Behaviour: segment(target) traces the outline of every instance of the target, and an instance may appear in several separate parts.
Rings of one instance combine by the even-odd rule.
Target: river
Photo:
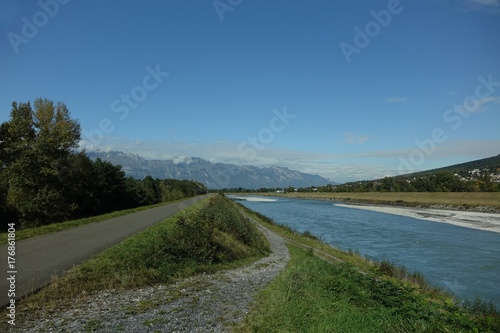
[[[473,300],[477,297],[484,301],[491,301],[500,309],[500,233],[472,229],[445,223],[437,223],[414,218],[337,206],[330,201],[292,199],[275,197],[248,197],[240,203],[251,209],[265,215],[278,223],[287,225],[300,232],[308,230],[329,244],[343,250],[354,250],[367,257],[378,261],[387,260],[397,265],[404,265],[408,270],[421,272],[430,284],[450,292],[461,300]]]

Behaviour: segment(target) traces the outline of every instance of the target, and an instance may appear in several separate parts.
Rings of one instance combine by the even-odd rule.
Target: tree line
[[[386,177],[382,179],[369,181],[352,182],[340,185],[330,185],[319,187],[318,190],[322,192],[493,192],[500,191],[500,182],[494,182],[489,175],[483,175],[475,179],[465,180],[457,175],[450,171],[441,171],[434,174],[420,176],[410,177],[399,176],[395,177]]]
[[[84,151],[77,152],[81,129],[79,123],[71,118],[69,110],[64,103],[55,103],[47,99],[37,98],[31,107],[31,102],[23,103],[13,102],[9,120],[0,124],[0,217],[1,223],[0,228],[5,229],[8,223],[17,222],[17,228],[33,227],[68,220],[92,216],[114,211],[174,200],[208,192],[204,185],[196,181],[168,179],[160,180],[148,176],[141,180],[127,177],[121,167],[100,159],[90,160]]]
[[[257,189],[233,188],[226,188],[218,191],[225,193],[264,193],[282,191],[285,193],[304,192],[495,192],[500,191],[500,182],[492,180],[491,173],[487,172],[481,174],[474,179],[464,179],[469,175],[467,171],[462,171],[457,174],[451,171],[440,171],[433,174],[405,177],[407,176],[386,177],[382,179],[351,182],[336,185],[330,184],[319,186],[313,186],[301,188],[297,188],[290,186],[287,188],[261,188]],[[497,172],[497,168],[492,168]]]

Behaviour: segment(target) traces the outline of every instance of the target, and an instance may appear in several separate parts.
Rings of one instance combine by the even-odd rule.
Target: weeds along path
[[[63,272],[131,236],[157,223],[189,206],[206,198],[207,194],[142,211],[74,228],[21,241],[17,243],[15,256],[17,273],[16,280],[16,298],[21,298],[49,284],[55,276],[61,276]],[[4,307],[10,303],[5,291],[9,289],[8,281],[0,278],[0,307]],[[0,260],[0,266],[3,272],[9,271],[7,264],[7,245],[0,245],[0,252],[6,256]]]
[[[284,269],[290,257],[285,243],[285,239],[264,227],[249,217],[266,236],[271,246],[272,254],[247,266],[236,269],[222,271],[212,274],[202,274],[183,279],[172,285],[161,285],[134,290],[122,291],[104,291],[92,296],[92,298],[76,301],[71,308],[59,311],[42,321],[26,323],[31,332],[45,331],[64,332],[90,331],[97,332],[229,332],[233,326],[241,321],[249,311],[252,301],[259,292]]]

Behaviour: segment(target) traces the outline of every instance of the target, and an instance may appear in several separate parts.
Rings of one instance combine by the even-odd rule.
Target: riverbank
[[[285,225],[279,225],[259,213],[252,213],[258,215],[263,225],[287,239],[291,258],[284,271],[263,290],[259,294],[251,310],[241,324],[235,328],[236,333],[280,331],[293,332],[315,331],[320,332],[333,330],[343,332],[499,332],[499,314],[492,305],[480,301],[458,304],[458,300],[427,284],[420,273],[396,267],[388,262],[374,262],[354,253],[341,251],[330,246],[307,233],[300,233]]]
[[[345,203],[352,203],[373,205],[386,205],[400,207],[410,207],[434,209],[454,210],[463,211],[500,214],[500,192],[342,192],[320,193],[289,193],[277,196],[292,198],[337,201]],[[262,195],[277,195],[275,194],[263,193]]]
[[[368,210],[383,213],[410,217],[428,221],[452,224],[463,227],[500,233],[500,192],[444,193],[428,192],[412,192],[390,193],[368,192],[355,192],[349,193],[344,192],[340,193],[289,193],[276,196],[296,199],[323,200],[334,201],[336,206]],[[277,195],[267,193],[263,195]]]
[[[450,224],[475,229],[500,233],[500,214],[492,213],[486,213],[469,211],[449,210],[439,209],[417,208],[372,205],[352,204],[341,204],[339,203],[335,206],[374,211],[389,214],[405,216],[430,221]]]
[[[360,209],[415,218],[435,222],[445,223],[474,229],[500,233],[500,192],[449,193],[430,192],[394,193],[364,192],[356,193],[291,193],[278,195],[266,193],[260,195],[311,200],[323,200],[335,202],[336,206]]]

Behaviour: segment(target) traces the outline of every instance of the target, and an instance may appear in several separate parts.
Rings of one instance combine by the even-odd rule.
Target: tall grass
[[[379,262],[374,262],[375,266],[373,270],[376,274],[381,274],[389,277],[393,277],[399,280],[405,281],[425,291],[430,292],[438,291],[437,289],[429,285],[425,279],[422,273],[418,272],[410,272],[406,267],[402,266],[398,266],[386,260]]]
[[[410,284],[392,279],[382,279],[360,273],[355,266],[347,263],[333,265],[317,257],[310,251],[290,245],[291,259],[285,271],[260,294],[251,313],[235,331],[240,332],[500,332],[500,316],[495,312],[475,314],[462,309],[450,302],[443,305],[412,287]]]
[[[204,264],[221,263],[263,253],[268,250],[268,245],[262,235],[257,229],[247,218],[243,217],[234,204],[221,194],[211,198],[208,204],[195,214],[187,215],[179,218],[169,241],[169,252],[174,254],[178,258],[188,258]]]

